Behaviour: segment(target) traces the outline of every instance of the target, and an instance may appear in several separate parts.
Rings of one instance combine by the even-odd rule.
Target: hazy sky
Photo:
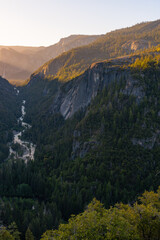
[[[51,45],[60,40],[60,38],[68,36],[72,34],[100,34],[108,32],[112,30],[133,25],[140,22],[160,19],[160,0],[0,0],[0,45],[14,45],[37,46],[46,46]]]

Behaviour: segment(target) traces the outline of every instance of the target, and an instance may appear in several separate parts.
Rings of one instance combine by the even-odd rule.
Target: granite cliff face
[[[121,69],[117,64],[122,64],[126,62],[126,58],[122,58],[117,60],[109,62],[104,62],[93,64],[85,73],[60,87],[56,94],[51,108],[53,113],[60,112],[65,119],[71,118],[74,114],[76,112],[81,109],[84,109],[90,104],[91,100],[95,98],[95,96],[111,83],[115,81],[117,82],[123,79],[126,83],[124,89],[122,90],[123,94],[130,95],[134,95],[139,103],[144,96],[144,95],[142,86],[139,86],[137,80],[133,78],[129,69]]]

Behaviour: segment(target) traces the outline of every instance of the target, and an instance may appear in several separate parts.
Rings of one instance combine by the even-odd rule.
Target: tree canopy
[[[133,205],[120,203],[109,209],[105,209],[103,205],[99,201],[94,198],[90,204],[89,204],[84,212],[77,215],[78,216],[72,215],[67,224],[60,224],[58,230],[50,230],[44,233],[41,240],[47,240],[51,239],[60,240],[69,240],[73,239],[82,240],[86,239],[87,240],[116,240],[114,239],[121,240],[156,240],[160,239],[160,186],[157,192],[150,191],[150,192],[145,191],[144,193]]]

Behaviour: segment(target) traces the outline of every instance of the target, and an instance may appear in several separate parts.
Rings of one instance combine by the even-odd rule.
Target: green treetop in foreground
[[[18,230],[17,226],[15,222],[13,222],[7,227],[9,228],[3,227],[0,229],[0,240],[20,240],[20,232]]]
[[[160,240],[160,186],[156,194],[154,191],[144,193],[132,207],[128,204],[117,204],[113,207],[108,210],[106,210],[100,202],[95,199],[89,204],[86,210],[82,213],[76,216],[72,215],[67,224],[60,224],[58,230],[50,230],[44,233],[41,240],[47,240],[51,239],[60,240],[75,240],[73,239],[82,240],[101,240],[106,239],[113,240],[111,239],[118,240]]]
[[[30,229],[28,228],[25,235],[25,240],[34,240],[34,237]]]

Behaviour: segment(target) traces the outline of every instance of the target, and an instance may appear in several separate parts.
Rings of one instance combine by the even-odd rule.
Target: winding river
[[[23,159],[27,164],[27,161],[32,160],[34,160],[34,156],[36,145],[33,144],[33,143],[21,140],[22,133],[26,130],[32,127],[31,126],[31,125],[23,121],[26,113],[25,108],[26,101],[24,100],[22,101],[21,112],[22,114],[20,118],[18,118],[17,122],[22,126],[22,130],[19,132],[13,131],[13,133],[14,137],[12,143],[9,144],[9,158],[16,159]],[[19,94],[19,91],[16,89],[15,88],[17,95]]]

